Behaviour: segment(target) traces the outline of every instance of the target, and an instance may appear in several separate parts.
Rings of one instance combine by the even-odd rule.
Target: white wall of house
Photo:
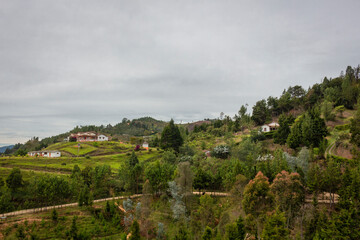
[[[262,132],[270,132],[270,127],[267,125],[263,125],[261,128]]]
[[[143,143],[142,147],[145,148],[149,148],[149,144],[145,142],[146,143]]]
[[[29,152],[28,155],[33,157],[35,156],[39,156],[52,158],[61,157],[61,152],[59,151],[41,151],[37,152]]]
[[[104,135],[98,135],[97,140],[98,141],[108,141],[108,137]]]
[[[54,158],[56,157],[60,157],[61,155],[61,153],[57,151],[58,152],[54,152],[50,151],[48,152],[44,151],[43,154],[44,157]]]

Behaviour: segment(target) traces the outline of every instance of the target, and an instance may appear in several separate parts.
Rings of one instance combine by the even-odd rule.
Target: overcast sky
[[[125,117],[131,119],[143,116],[150,116],[167,121],[173,118],[178,122],[196,121],[206,118],[218,117],[220,112],[233,116],[243,104],[248,103],[250,108],[256,101],[269,96],[279,96],[283,90],[291,85],[301,85],[306,89],[311,85],[322,80],[324,76],[335,77],[349,65],[355,66],[360,63],[360,37],[359,20],[360,0],[276,1],[241,1],[237,0],[175,1],[133,1],[94,1],[90,0],[34,1],[0,0],[0,82],[1,86],[0,103],[0,145],[27,141],[31,136],[47,137],[67,131],[78,125],[118,123]]]

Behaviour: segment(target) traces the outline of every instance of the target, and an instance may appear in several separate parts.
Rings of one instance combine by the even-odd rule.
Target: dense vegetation
[[[1,182],[0,211],[7,212],[18,209],[74,202],[78,202],[79,207],[71,209],[78,217],[71,217],[63,210],[41,215],[43,223],[30,225],[20,224],[0,228],[4,235],[10,239],[16,237],[85,239],[106,237],[138,239],[242,239],[323,239],[360,239],[360,134],[359,67],[354,68],[348,67],[344,73],[333,79],[324,78],[322,82],[304,90],[301,86],[289,87],[279,98],[273,97],[258,101],[253,107],[252,114],[247,113],[247,105],[243,105],[234,117],[221,115],[219,119],[209,120],[191,126],[177,125],[172,121],[165,126],[161,134],[152,135],[150,152],[136,148],[129,139],[126,152],[115,156],[87,157],[79,158],[67,157],[50,161],[69,162],[63,166],[57,166],[56,170],[66,169],[67,175],[34,174],[24,179],[24,161],[30,161],[27,167],[36,166],[45,171],[40,159],[7,157],[0,160],[3,165],[17,167],[5,173]],[[139,198],[95,204],[93,199],[142,193]],[[277,120],[280,125],[278,130],[267,133],[260,132],[259,125]],[[195,196],[194,191],[201,192]],[[211,195],[204,193],[215,192]]]

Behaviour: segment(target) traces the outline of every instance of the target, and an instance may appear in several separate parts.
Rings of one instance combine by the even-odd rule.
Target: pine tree
[[[168,125],[164,128],[161,134],[161,138],[160,143],[161,148],[166,149],[172,149],[176,152],[179,152],[179,149],[182,144],[183,144],[183,140],[181,136],[180,132],[177,126],[176,127],[172,118]]]
[[[283,213],[275,212],[275,213],[268,217],[264,227],[264,229],[262,233],[262,239],[266,240],[285,239],[289,239],[289,231],[286,227],[284,214]]]
[[[212,230],[208,225],[205,229],[203,234],[201,238],[203,240],[211,240],[212,238]]]
[[[140,240],[140,229],[139,224],[135,219],[132,225],[130,230],[131,232],[131,236],[130,236],[129,240]]]
[[[274,142],[282,145],[285,144],[288,137],[291,131],[290,130],[290,125],[294,122],[294,118],[292,115],[286,116],[285,114],[281,114],[279,118],[279,125],[280,125],[279,129],[275,132],[274,137]]]

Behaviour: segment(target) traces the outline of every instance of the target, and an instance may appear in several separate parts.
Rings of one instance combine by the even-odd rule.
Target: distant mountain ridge
[[[0,153],[4,153],[6,150],[7,149],[11,149],[15,146],[13,145],[10,145],[6,146],[0,147]]]

